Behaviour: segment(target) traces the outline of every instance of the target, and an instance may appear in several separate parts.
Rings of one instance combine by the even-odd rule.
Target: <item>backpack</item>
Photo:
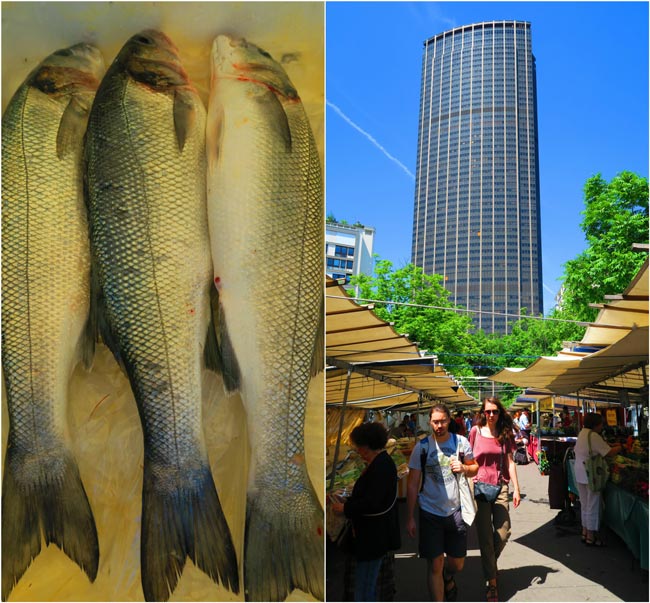
[[[528,456],[525,448],[520,447],[515,450],[513,457],[514,462],[519,465],[525,465],[529,463]]]

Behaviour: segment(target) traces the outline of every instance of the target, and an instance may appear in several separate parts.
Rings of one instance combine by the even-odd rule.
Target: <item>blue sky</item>
[[[523,20],[531,22],[533,53],[536,57],[537,77],[544,311],[551,310],[565,264],[587,246],[580,228],[584,182],[599,172],[607,181],[624,169],[648,176],[648,2],[328,2],[326,9],[326,179],[327,211],[340,220],[359,221],[377,229],[374,252],[398,267],[410,262],[416,148],[422,51],[424,39],[461,25],[491,20]]]

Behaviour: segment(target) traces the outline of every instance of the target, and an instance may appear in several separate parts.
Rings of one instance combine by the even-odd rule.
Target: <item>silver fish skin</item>
[[[212,70],[206,141],[208,160],[208,214],[215,284],[218,295],[217,327],[227,391],[240,391],[247,412],[251,454],[247,505],[244,574],[246,600],[256,601],[281,601],[296,587],[322,599],[324,595],[323,562],[323,511],[308,476],[304,453],[304,423],[309,381],[323,366],[323,289],[324,212],[320,161],[309,122],[300,99],[284,70],[267,52],[242,39],[218,35],[212,46]]]
[[[146,601],[166,601],[173,592],[188,557],[211,578],[238,593],[239,583],[236,555],[211,473],[203,431],[201,378],[210,319],[211,268],[205,194],[205,110],[181,64],[176,47],[163,33],[148,29],[128,39],[105,76],[95,98],[88,125],[85,148],[87,200],[89,211],[93,263],[91,316],[103,339],[127,372],[141,418],[145,447],[141,544],[141,578]]]
[[[4,601],[41,549],[42,532],[46,544],[55,543],[94,581],[98,570],[99,548],[94,518],[68,440],[66,413],[69,378],[81,356],[89,366],[95,348],[85,329],[89,310],[90,257],[87,222],[82,185],[82,143],[89,110],[104,69],[103,57],[95,47],[82,43],[52,53],[32,71],[10,101],[2,118],[2,366],[6,387],[9,416],[8,443],[2,490],[2,597]]]

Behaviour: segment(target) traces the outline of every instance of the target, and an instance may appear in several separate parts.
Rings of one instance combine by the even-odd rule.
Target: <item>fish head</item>
[[[61,96],[85,90],[96,91],[105,70],[105,66],[102,54],[95,46],[85,43],[79,43],[67,48],[59,49],[50,55],[34,70],[29,79],[29,84],[52,96]]]
[[[186,87],[190,85],[190,80],[181,63],[177,47],[164,33],[154,30],[144,30],[130,38],[122,48],[116,60],[127,73],[136,81],[158,92],[174,91],[177,87]]]
[[[266,51],[242,38],[238,38],[225,35],[218,35],[214,40],[211,53],[212,73],[212,84],[221,79],[233,79],[259,85],[288,100],[299,100],[297,92],[282,66]]]

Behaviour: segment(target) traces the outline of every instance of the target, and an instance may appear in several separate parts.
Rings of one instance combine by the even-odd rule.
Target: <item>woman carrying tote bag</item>
[[[503,550],[510,535],[510,522],[508,496],[508,482],[513,481],[513,502],[515,509],[520,504],[520,492],[513,454],[515,447],[512,419],[498,398],[490,397],[483,400],[478,424],[472,428],[469,438],[475,459],[480,467],[474,481],[474,493],[478,506],[475,520],[479,541],[484,577],[487,582],[486,591],[487,602],[498,601],[497,580],[497,560]]]
[[[584,419],[584,427],[580,432],[574,449],[575,455],[575,462],[574,466],[575,476],[580,498],[582,533],[582,541],[588,546],[604,546],[599,536],[601,497],[601,492],[592,490],[589,486],[589,478],[585,465],[590,455],[611,456],[621,451],[621,445],[610,447],[603,439],[601,434],[603,427],[603,416],[597,413],[588,413]]]

